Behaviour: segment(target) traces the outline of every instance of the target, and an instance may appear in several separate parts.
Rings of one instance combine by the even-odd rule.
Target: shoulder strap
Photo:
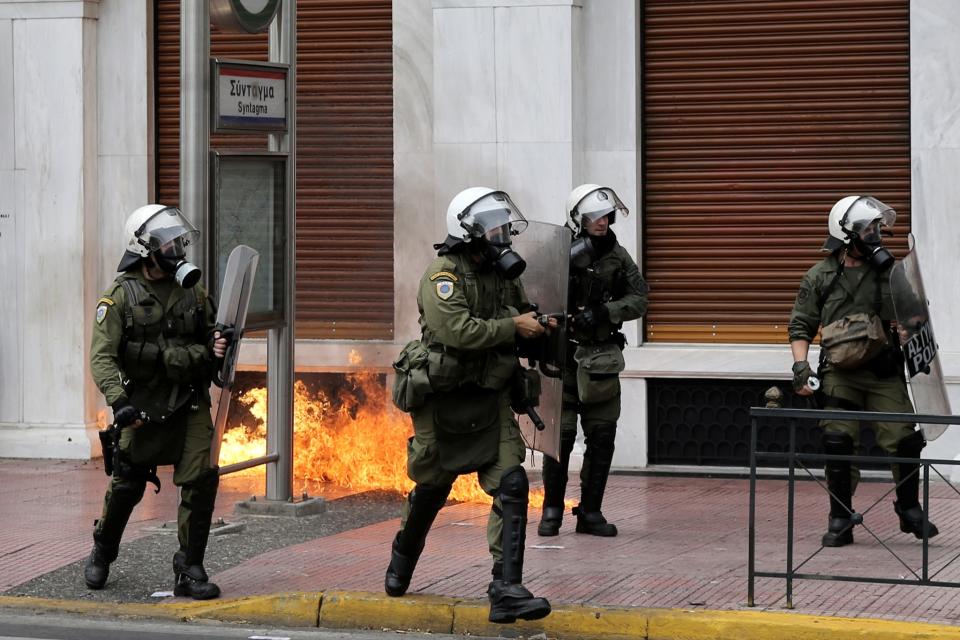
[[[834,257],[838,264],[836,273],[819,295],[818,300],[818,308],[822,308],[824,302],[838,283],[844,272],[844,262],[836,253]]]
[[[132,309],[142,301],[146,293],[141,285],[133,278],[122,278],[119,282],[124,291],[125,297],[124,313],[125,321],[125,329],[130,329],[133,325],[133,316]]]

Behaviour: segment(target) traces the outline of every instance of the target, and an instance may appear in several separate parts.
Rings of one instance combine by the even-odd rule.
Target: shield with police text
[[[528,227],[513,239],[513,248],[526,262],[527,266],[520,278],[528,300],[537,310],[541,324],[546,327],[545,334],[535,339],[517,338],[518,352],[525,371],[528,402],[525,410],[518,413],[521,431],[527,446],[555,459],[559,458],[563,385],[563,374],[566,343],[566,312],[569,258],[571,239],[569,229],[559,225],[530,220]]]
[[[939,415],[950,415],[951,411],[944,381],[928,303],[924,288],[916,249],[910,236],[911,251],[905,258],[895,264],[890,273],[890,285],[898,326],[898,332],[907,368],[911,393],[916,411],[920,413]],[[933,424],[920,424],[927,441],[941,436],[947,425]]]
[[[211,444],[210,463],[212,467],[218,466],[221,445],[228,415],[240,343],[243,336],[248,308],[259,258],[259,252],[246,245],[238,245],[229,254],[224,272],[224,277],[220,292],[215,329],[230,338],[224,358],[216,373],[214,382],[219,389],[218,393],[211,388],[212,409],[214,430]]]

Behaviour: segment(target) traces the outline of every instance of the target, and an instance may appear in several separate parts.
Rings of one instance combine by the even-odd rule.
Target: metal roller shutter
[[[844,194],[871,194],[897,209],[896,237],[886,242],[903,256],[910,224],[909,56],[909,0],[646,0],[643,4],[643,189],[645,274],[651,287],[646,339],[651,341],[785,343],[786,325],[801,276],[819,258],[830,206]]]
[[[393,339],[393,170],[392,109],[392,6],[390,0],[297,0],[297,207],[296,292],[297,338]],[[176,202],[178,186],[179,102],[179,0],[157,0],[158,192],[165,201]],[[223,33],[211,32],[211,56],[266,61],[267,36]],[[266,136],[223,136],[215,136],[212,146],[266,149]]]

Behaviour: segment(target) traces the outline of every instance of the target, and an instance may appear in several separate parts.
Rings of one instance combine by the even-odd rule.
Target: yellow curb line
[[[11,596],[0,596],[0,608],[49,611],[112,617],[135,617],[186,621],[198,619],[261,625],[362,629],[387,629],[480,636],[499,636],[506,626],[522,637],[540,634],[560,640],[726,640],[837,640],[849,638],[867,640],[960,640],[960,627],[923,623],[861,618],[846,618],[763,611],[723,611],[558,605],[548,617],[535,621],[519,621],[513,625],[497,625],[487,622],[488,606],[486,600],[420,595],[393,598],[370,592],[330,591],[322,592],[299,592],[199,602],[144,604],[140,603],[110,603]]]

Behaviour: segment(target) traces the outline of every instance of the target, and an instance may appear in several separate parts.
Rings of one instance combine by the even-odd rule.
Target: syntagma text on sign
[[[216,118],[215,129],[275,130],[287,130],[287,71],[286,67],[274,68],[264,64],[254,64],[217,60],[215,66],[215,108]]]

